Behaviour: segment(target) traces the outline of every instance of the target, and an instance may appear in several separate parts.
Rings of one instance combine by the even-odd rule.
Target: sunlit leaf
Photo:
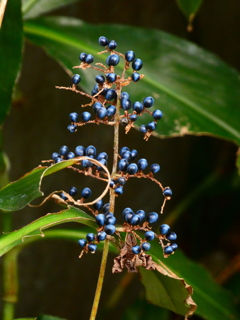
[[[27,39],[40,46],[63,66],[70,75],[73,71],[72,67],[79,64],[78,56],[81,51],[93,54],[96,62],[105,63],[106,55],[95,55],[102,49],[97,42],[99,36],[104,35],[119,42],[117,50],[124,53],[128,50],[134,50],[138,58],[144,60],[142,72],[146,75],[142,80],[129,86],[129,90],[133,101],[140,101],[145,97],[150,95],[155,98],[155,109],[161,108],[164,116],[159,122],[157,128],[157,134],[162,135],[193,133],[210,133],[225,138],[240,142],[239,122],[240,112],[238,105],[240,98],[240,75],[214,55],[200,48],[194,44],[157,30],[145,29],[116,25],[90,25],[76,19],[63,17],[49,17],[26,22],[24,28]],[[75,69],[74,73],[80,72],[82,76],[81,86],[90,93],[95,81],[89,72]],[[152,119],[143,115],[137,122],[138,125],[147,123]],[[68,83],[60,83],[56,80],[56,85],[70,86],[70,79]],[[121,63],[115,70],[121,73]]]

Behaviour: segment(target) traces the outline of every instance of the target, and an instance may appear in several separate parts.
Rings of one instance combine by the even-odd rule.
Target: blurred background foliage
[[[137,149],[141,157],[147,157],[150,163],[158,162],[162,168],[158,178],[165,185],[170,185],[174,193],[172,200],[168,203],[162,221],[169,223],[177,233],[179,246],[188,257],[206,267],[215,280],[226,288],[232,296],[232,303],[239,308],[240,291],[239,218],[239,178],[236,165],[238,146],[235,139],[228,140],[205,134],[174,136],[164,138],[152,137],[146,144],[138,130],[132,130],[127,136],[121,128],[121,145]],[[57,151],[61,145],[67,144],[72,151],[79,144],[86,146],[93,143],[99,151],[105,151],[111,154],[112,146],[112,132],[103,126],[86,126],[73,135],[67,131],[69,112],[78,111],[81,103],[86,103],[85,99],[72,93],[55,90],[54,85],[70,85],[69,76],[59,64],[42,49],[28,40],[24,40],[23,59],[21,63],[22,24],[18,4],[9,6],[15,1],[9,0],[2,28],[8,30],[6,38],[0,31],[0,43],[6,44],[8,50],[0,46],[0,85],[2,96],[7,98],[0,108],[3,121],[10,100],[12,87],[20,64],[21,68],[15,89],[13,102],[3,126],[3,138],[1,146],[9,160],[1,154],[2,186],[6,181],[6,169],[11,165],[9,176],[11,181],[15,180],[38,165],[42,159],[49,159],[53,151]],[[117,2],[85,0],[79,1],[66,1],[58,1],[69,5],[51,12],[53,16],[64,16],[77,18],[94,25],[93,29],[87,27],[83,34],[79,33],[79,42],[95,32],[96,44],[103,24],[116,24],[161,30],[183,39],[188,40],[215,54],[231,67],[223,76],[226,81],[228,95],[234,98],[239,90],[237,86],[237,72],[231,68],[239,69],[240,5],[237,0],[203,1],[193,21],[190,8],[182,13],[174,0],[130,1],[124,0]],[[94,256],[86,255],[82,260],[78,260],[79,250],[77,244],[58,239],[54,240],[37,241],[23,250],[19,256],[19,299],[16,306],[16,318],[29,317],[45,313],[72,320],[79,319],[87,319],[89,315],[97,279],[101,253],[97,252]],[[157,319],[176,320],[183,317],[149,304],[144,299],[144,288],[140,283],[138,275],[111,275],[113,255],[110,255],[98,319],[114,318],[124,320]],[[146,182],[133,179],[125,188],[125,193],[118,202],[119,214],[127,205],[136,210],[141,208],[147,211],[157,211],[159,207],[159,200],[156,196],[158,190]],[[86,177],[76,182],[74,174],[64,171],[53,177],[47,177],[43,184],[43,189],[47,194],[57,189],[67,189],[74,184],[78,188],[90,186],[97,195],[102,185]],[[59,210],[55,204],[48,202],[43,207],[35,209],[28,207],[12,214],[13,221],[12,230],[18,229],[49,212],[55,212]],[[40,11],[54,3],[54,1],[41,1],[37,2],[24,0],[23,7],[25,14],[24,19],[36,18]],[[227,117],[235,123],[239,122],[239,107],[236,100],[227,110]],[[156,56],[161,56],[162,52],[155,51],[155,43],[150,47],[142,47],[142,53],[150,51]],[[26,21],[25,24],[26,36],[29,40],[28,29],[35,21]],[[122,37],[120,28],[113,37],[117,42]],[[144,59],[144,67],[150,66],[154,61]],[[213,91],[212,96],[217,100],[222,92]],[[164,109],[164,93],[162,102],[160,97],[158,107]],[[211,80],[217,84],[223,80],[220,76]],[[186,6],[187,1],[177,1],[181,8]],[[191,33],[186,30],[190,20],[193,29]],[[231,75],[235,80],[227,81],[226,75]],[[60,54],[68,59],[67,53],[61,51]],[[203,319],[195,314],[192,319]],[[146,43],[148,39],[142,39],[142,44]],[[212,63],[220,63],[217,58]],[[169,258],[177,260],[177,255]],[[70,228],[77,229],[74,223]],[[77,55],[75,64],[79,64]],[[125,47],[126,51],[134,48]],[[193,94],[186,92],[186,97]],[[8,90],[8,95],[3,94]]]

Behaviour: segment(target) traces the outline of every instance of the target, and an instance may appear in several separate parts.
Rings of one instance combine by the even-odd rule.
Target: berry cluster
[[[96,233],[88,233],[85,238],[78,241],[82,250],[80,257],[86,252],[95,253],[98,243],[107,239],[119,246],[120,255],[114,259],[113,272],[121,272],[125,266],[130,272],[137,272],[137,267],[141,265],[148,269],[155,269],[150,255],[146,254],[151,248],[150,242],[156,238],[162,247],[165,258],[174,253],[178,246],[174,241],[177,239],[176,233],[170,231],[170,227],[166,224],[162,224],[159,229],[160,233],[156,234],[152,229],[152,224],[157,222],[160,215],[156,212],[147,213],[142,209],[135,212],[130,208],[125,208],[122,213],[123,220],[120,224],[116,225],[118,218],[115,207],[115,198],[123,194],[124,186],[130,178],[143,178],[151,180],[160,187],[163,197],[160,214],[162,214],[167,200],[171,199],[172,191],[169,187],[165,187],[153,176],[160,171],[160,165],[156,163],[149,165],[147,159],[138,157],[138,151],[124,146],[118,151],[118,142],[114,146],[113,172],[111,176],[107,168],[108,153],[104,152],[97,153],[97,148],[90,144],[87,148],[80,145],[76,147],[74,153],[66,146],[61,146],[58,152],[53,152],[51,161],[55,163],[70,159],[80,160],[68,168],[82,174],[107,182],[107,187],[100,197],[89,203],[83,202],[92,195],[92,191],[87,187],[81,190],[79,199],[75,201],[78,191],[76,187],[71,187],[68,192],[62,191],[60,195],[61,200],[68,204],[83,206],[92,213],[98,226]],[[109,53],[105,64],[97,63],[93,66],[94,58],[91,54],[83,53],[79,54],[80,65],[73,68],[87,69],[89,68],[102,72],[95,77],[95,84],[90,95],[78,90],[76,86],[81,82],[81,75],[73,74],[71,87],[57,87],[75,92],[88,97],[91,103],[81,106],[93,108],[91,112],[85,111],[80,114],[73,112],[69,115],[70,123],[67,128],[71,132],[76,132],[78,127],[92,123],[97,124],[101,123],[117,127],[121,124],[125,124],[125,132],[128,133],[139,116],[145,113],[151,114],[153,121],[140,127],[140,131],[144,133],[144,139],[147,141],[157,126],[157,121],[163,117],[160,110],[149,111],[154,104],[154,99],[150,96],[146,97],[141,101],[132,102],[128,93],[121,89],[128,85],[139,81],[145,76],[138,72],[143,66],[141,59],[137,58],[133,51],[128,51],[124,54],[115,51],[117,44],[114,40],[109,41],[106,37],[101,36],[98,41],[105,49],[97,54]],[[124,61],[123,72],[118,76],[115,67],[119,65],[121,57]],[[109,190],[110,198],[110,203],[104,203],[102,198]],[[126,232],[126,239],[122,241],[120,231]],[[131,75],[126,77],[127,70],[131,70]],[[139,235],[144,231],[144,237]]]
[[[152,115],[153,121],[145,125],[140,126],[140,131],[144,133],[144,139],[148,140],[152,133],[157,127],[157,121],[162,118],[162,114],[161,110],[157,109],[152,112],[148,110],[154,105],[154,100],[151,96],[143,98],[142,102],[138,101],[132,102],[130,96],[127,92],[121,92],[118,97],[118,92],[124,87],[128,85],[132,82],[135,83],[142,79],[144,75],[137,72],[142,69],[143,64],[140,58],[135,58],[135,53],[131,50],[126,52],[124,55],[116,51],[117,43],[113,40],[109,41],[106,37],[99,37],[99,44],[106,49],[97,54],[110,53],[106,60],[106,66],[100,63],[96,63],[96,67],[91,65],[95,58],[90,54],[82,53],[78,56],[81,62],[79,66],[73,67],[82,69],[91,68],[102,72],[102,74],[95,76],[95,83],[90,95],[77,90],[76,87],[81,81],[81,76],[77,74],[72,75],[72,87],[68,88],[64,87],[58,87],[56,88],[71,90],[91,98],[91,102],[86,105],[82,105],[82,107],[91,106],[93,112],[85,111],[80,114],[74,112],[70,113],[69,118],[71,122],[68,126],[69,132],[75,132],[79,126],[91,123],[103,123],[109,125],[114,125],[117,121],[125,126],[125,131],[127,134],[134,124],[138,117],[144,113],[148,113]],[[122,75],[117,75],[114,68],[119,64],[120,58],[124,58],[124,66]],[[132,69],[131,76],[126,77],[126,70]],[[118,107],[122,112],[115,117]]]

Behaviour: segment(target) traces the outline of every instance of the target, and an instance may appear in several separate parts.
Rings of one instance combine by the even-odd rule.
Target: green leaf
[[[25,22],[24,30],[27,39],[40,46],[63,66],[69,74],[72,74],[72,67],[79,64],[78,56],[81,51],[93,54],[96,62],[105,63],[106,55],[95,55],[102,49],[97,42],[99,35],[105,35],[110,39],[115,38],[118,43],[118,51],[125,52],[130,49],[135,51],[137,56],[141,58],[144,64],[143,71],[145,77],[140,81],[129,86],[132,101],[140,101],[145,97],[151,95],[155,98],[155,109],[161,108],[164,116],[158,123],[157,134],[162,135],[193,133],[210,133],[225,138],[240,142],[239,122],[240,112],[238,105],[240,98],[240,75],[214,55],[200,48],[194,44],[157,30],[145,29],[116,25],[90,25],[76,19],[63,17],[47,17]],[[89,92],[94,87],[94,80],[90,75],[89,70],[79,71],[82,77],[81,86]],[[146,124],[152,117],[144,115],[137,120],[137,125]],[[121,72],[122,63],[116,67],[116,71]],[[68,86],[70,82],[61,84],[56,81],[56,85]]]
[[[191,16],[195,16],[197,12],[198,11],[200,6],[203,1],[204,0],[176,0],[177,3],[180,9],[186,17],[189,20]]]
[[[61,8],[61,7],[69,5],[78,1],[80,0],[23,0],[22,3],[23,18],[26,19],[30,19],[35,18],[50,11]]]
[[[19,71],[22,55],[23,31],[22,19],[21,12],[21,1],[8,1],[5,14],[4,15],[2,26],[0,30],[0,95],[1,106],[0,109],[0,124],[2,124],[6,116],[11,103],[13,89],[16,78]]]
[[[47,315],[41,315],[37,317],[36,320],[67,320],[65,318],[61,318],[53,316]]]
[[[184,279],[193,289],[193,298],[198,307],[197,308],[195,313],[209,320],[222,320],[237,319],[238,317],[237,312],[234,306],[232,298],[228,291],[224,289],[213,280],[211,276],[203,267],[189,259],[179,250],[174,255],[164,260],[164,265],[179,277]],[[152,241],[151,252],[150,252],[155,262],[156,261],[163,260],[161,251],[158,244]],[[159,283],[159,287],[165,284],[161,282],[160,275],[156,276],[154,281]],[[169,282],[167,285],[171,285]]]
[[[42,231],[49,228],[63,223],[72,222],[76,222],[81,223],[95,229],[97,228],[97,223],[96,225],[95,219],[86,213],[74,207],[70,207],[69,209],[65,210],[55,213],[50,213],[38,219],[18,230],[3,236],[0,240],[0,256],[1,256],[13,248],[21,243],[25,240],[32,237],[39,236],[43,237],[44,235]]]

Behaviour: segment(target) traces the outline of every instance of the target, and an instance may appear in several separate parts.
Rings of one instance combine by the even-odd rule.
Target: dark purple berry
[[[90,197],[92,193],[91,189],[86,187],[86,188],[83,189],[81,193],[81,196],[85,199],[89,198]]]
[[[81,53],[79,56],[79,60],[83,62],[85,62],[85,59],[87,55],[86,53]]]
[[[138,71],[142,68],[143,64],[141,59],[136,59],[132,62],[132,66],[133,70]]]
[[[117,77],[118,76],[114,73],[108,73],[107,72],[106,77],[108,81],[108,82],[113,83],[116,81]]]
[[[117,43],[113,40],[111,40],[108,45],[108,47],[110,50],[114,50],[117,46]]]
[[[85,58],[85,63],[90,64],[94,61],[94,57],[90,54],[87,54]]]
[[[95,81],[100,84],[103,84],[105,81],[105,77],[102,75],[98,75],[95,77]]]
[[[109,42],[107,38],[105,36],[101,36],[98,40],[98,43],[102,46],[107,46]]]
[[[109,66],[115,66],[119,63],[120,59],[120,58],[117,54],[113,54],[109,56],[108,57],[106,60],[106,64]]]
[[[79,84],[81,80],[81,76],[77,74],[76,74],[72,76],[72,83],[76,85],[77,84]]]
[[[138,82],[140,79],[140,74],[136,72],[135,72],[133,73],[132,73],[131,77],[133,81],[134,82]]]

